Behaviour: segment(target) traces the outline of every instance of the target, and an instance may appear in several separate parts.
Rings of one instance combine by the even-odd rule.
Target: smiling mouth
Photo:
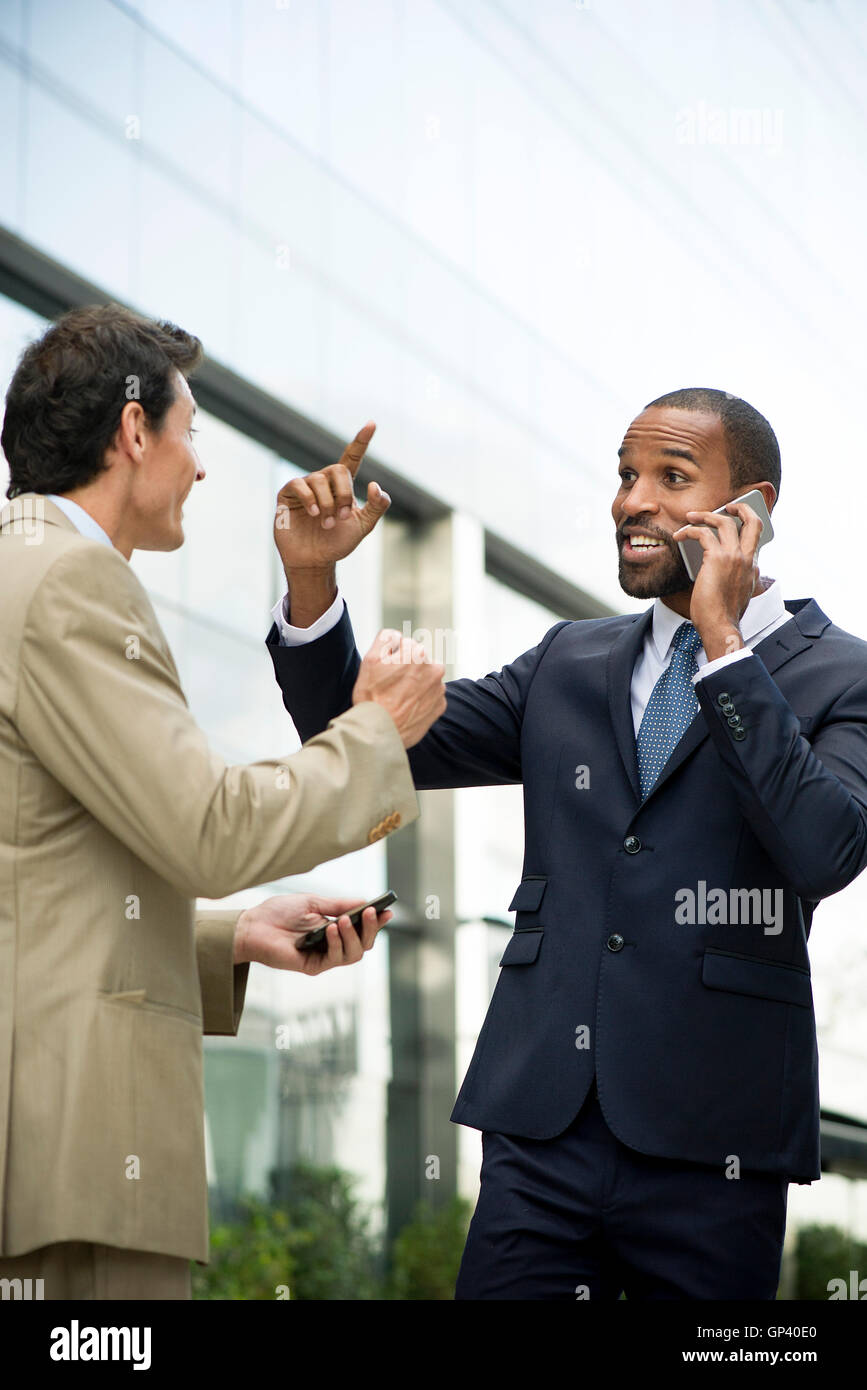
[[[653,556],[668,549],[666,542],[648,536],[636,535],[634,537],[626,536],[621,547],[621,554],[629,560],[644,561]]]

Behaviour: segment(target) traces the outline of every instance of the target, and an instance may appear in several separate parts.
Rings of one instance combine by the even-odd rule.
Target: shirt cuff
[[[290,624],[287,617],[289,610],[288,591],[272,610],[272,617],[279,634],[279,646],[295,646],[314,641],[336,626],[342,615],[344,607],[344,599],[339,592],[330,607],[308,627],[297,627]]]
[[[203,1034],[233,1036],[237,1034],[244,1003],[249,967],[249,963],[234,963],[234,940],[241,909],[217,909],[203,907],[195,911],[195,945],[203,1014]]]
[[[711,674],[736,661],[752,655],[752,650],[746,646],[735,651],[715,659],[702,665],[698,672],[692,679],[694,685],[704,677]]]

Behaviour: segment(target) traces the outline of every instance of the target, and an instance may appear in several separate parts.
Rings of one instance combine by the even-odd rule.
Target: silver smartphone
[[[762,523],[762,530],[758,545],[758,550],[773,538],[774,533],[770,517],[761,491],[754,489],[743,495],[732,500],[746,503],[759,517]],[[700,542],[691,537],[677,542],[687,572],[691,580],[695,581],[701,566],[704,552]],[[715,514],[732,515],[726,511],[727,504],[715,510]],[[732,516],[739,532],[743,524],[739,516]],[[701,525],[706,523],[695,523]]]

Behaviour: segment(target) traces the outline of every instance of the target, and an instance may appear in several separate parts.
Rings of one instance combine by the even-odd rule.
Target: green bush
[[[796,1251],[797,1284],[795,1298],[814,1301],[827,1301],[829,1297],[828,1284],[833,1279],[845,1279],[848,1288],[850,1270],[859,1271],[859,1278],[867,1278],[867,1245],[852,1238],[836,1226],[814,1224],[803,1226],[798,1232]]]
[[[253,1198],[243,1204],[244,1215],[240,1223],[215,1226],[211,1231],[210,1246],[211,1261],[206,1268],[192,1263],[192,1295],[194,1299],[276,1299],[278,1286],[288,1285],[292,1291],[295,1271],[289,1213],[271,1208]]]
[[[291,1300],[368,1299],[378,1297],[376,1273],[377,1249],[368,1232],[369,1216],[360,1210],[352,1192],[353,1178],[337,1169],[300,1165],[276,1185],[277,1199],[273,1203],[250,1197],[241,1204],[240,1220],[215,1227],[211,1236],[211,1262],[207,1267],[193,1266],[193,1298],[275,1300],[279,1286],[288,1286]]]
[[[211,1263],[205,1267],[192,1264],[194,1299],[275,1300],[281,1287],[288,1287],[291,1300],[452,1300],[472,1205],[457,1197],[438,1210],[419,1202],[413,1217],[394,1242],[386,1276],[379,1274],[387,1259],[381,1242],[370,1235],[370,1213],[362,1210],[353,1192],[354,1178],[338,1169],[301,1165],[272,1177],[272,1201],[249,1197],[240,1204],[237,1219],[214,1226],[211,1235]]]
[[[385,1298],[400,1300],[453,1300],[456,1279],[469,1224],[471,1204],[461,1197],[455,1197],[442,1208],[434,1209],[422,1202],[417,1204],[413,1220],[399,1233],[393,1245],[390,1272],[386,1282]]]

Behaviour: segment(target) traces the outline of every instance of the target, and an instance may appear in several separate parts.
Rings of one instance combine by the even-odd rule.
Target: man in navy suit
[[[447,683],[447,710],[409,755],[417,788],[524,783],[525,853],[513,938],[451,1119],[483,1131],[481,1190],[461,1266],[456,1298],[491,1299],[774,1299],[778,1281],[789,1184],[820,1178],[817,1054],[807,941],[815,905],[852,882],[867,862],[867,643],[835,627],[813,599],[784,602],[777,581],[760,576],[756,558],[762,523],[745,504],[713,511],[755,487],[772,509],[781,484],[778,440],[763,415],[728,393],[696,387],[660,397],[633,419],[620,446],[619,485],[612,508],[623,590],[654,602],[642,614],[555,624],[533,648],[494,674]],[[372,482],[364,509],[353,503],[352,479],[374,428],[366,425],[338,464],[287,484],[277,503],[292,508],[292,527],[274,527],[289,586],[267,640],[285,703],[304,741],[349,706],[360,659],[333,569],[386,511],[390,499]],[[675,542],[699,540],[704,560],[693,584]]]

